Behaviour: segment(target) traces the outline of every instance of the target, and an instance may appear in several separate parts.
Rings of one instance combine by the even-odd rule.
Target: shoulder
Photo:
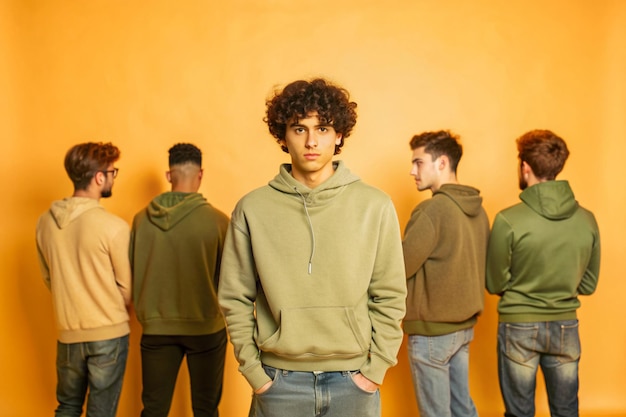
[[[387,193],[376,187],[366,183],[360,180],[358,180],[345,186],[348,191],[362,201],[365,200],[369,202],[377,202],[381,204],[387,204],[392,202],[391,197]]]

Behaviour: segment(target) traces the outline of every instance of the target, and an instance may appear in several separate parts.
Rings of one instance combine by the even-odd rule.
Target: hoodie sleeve
[[[404,239],[402,243],[405,267],[406,271],[406,279],[413,278],[435,248],[436,238],[435,228],[429,216],[418,207],[413,212],[405,230]]]
[[[370,380],[381,385],[386,371],[397,363],[397,354],[403,339],[403,334],[401,323],[406,311],[406,288],[405,271],[402,256],[402,246],[399,226],[397,216],[393,205],[390,200],[382,216],[379,234],[378,248],[369,288],[369,312],[372,325],[372,338],[369,359],[360,369],[361,373]]]
[[[599,277],[600,261],[600,247],[601,249],[599,231],[596,221],[592,214],[592,218],[595,227],[594,240],[590,258],[580,283],[577,290],[580,295],[590,295],[594,293],[596,289]]]
[[[488,245],[486,271],[486,286],[489,293],[494,294],[501,295],[507,288],[511,279],[511,270],[513,231],[510,225],[499,212],[495,217]]]
[[[239,364],[239,370],[255,391],[271,380],[262,368],[259,350],[254,339],[256,322],[254,312],[254,305],[257,295],[257,286],[256,273],[249,233],[244,220],[239,222],[240,217],[234,214],[227,232],[221,262],[218,295],[220,306],[224,314],[235,356]]]
[[[131,302],[131,270],[129,256],[129,249],[130,231],[127,225],[126,224],[113,236],[110,251],[111,264],[112,264],[118,289],[123,297],[125,305],[129,306]]]

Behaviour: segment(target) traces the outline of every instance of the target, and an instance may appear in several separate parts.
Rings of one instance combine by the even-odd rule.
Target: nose
[[[415,164],[412,167],[411,172],[410,170],[410,175],[415,177],[416,175],[417,177],[417,168]]]
[[[314,132],[309,132],[307,135],[305,146],[308,148],[314,148],[317,146],[318,142],[317,138]]]

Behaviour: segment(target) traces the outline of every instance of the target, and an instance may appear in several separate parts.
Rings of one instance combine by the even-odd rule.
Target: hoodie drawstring
[[[312,271],[312,261],[314,256],[315,250],[315,237],[311,219],[309,214],[306,200],[303,194],[295,187],[294,188],[295,192],[301,197],[303,204],[304,210],[306,215],[310,230],[311,234],[311,239],[312,245],[311,252],[308,265],[308,274],[311,275]]]

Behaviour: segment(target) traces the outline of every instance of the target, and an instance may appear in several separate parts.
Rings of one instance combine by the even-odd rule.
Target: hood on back
[[[163,230],[168,230],[174,227],[184,218],[190,213],[197,208],[204,205],[208,205],[206,199],[199,193],[167,192],[158,196],[151,201],[146,210],[149,221],[158,227]]]
[[[103,209],[97,200],[85,197],[69,197],[64,199],[53,202],[50,208],[50,212],[58,227],[61,229],[67,226],[85,212],[89,210],[98,208]]]
[[[479,194],[479,190],[470,186],[457,184],[444,184],[432,195],[442,194],[452,199],[463,212],[466,216],[474,217],[478,215],[482,212],[482,198]]]
[[[569,218],[575,213],[578,208],[578,204],[571,189],[567,181],[558,181],[554,180],[536,184],[525,189],[520,195],[520,199],[531,208],[543,217],[553,220],[557,220]]]

